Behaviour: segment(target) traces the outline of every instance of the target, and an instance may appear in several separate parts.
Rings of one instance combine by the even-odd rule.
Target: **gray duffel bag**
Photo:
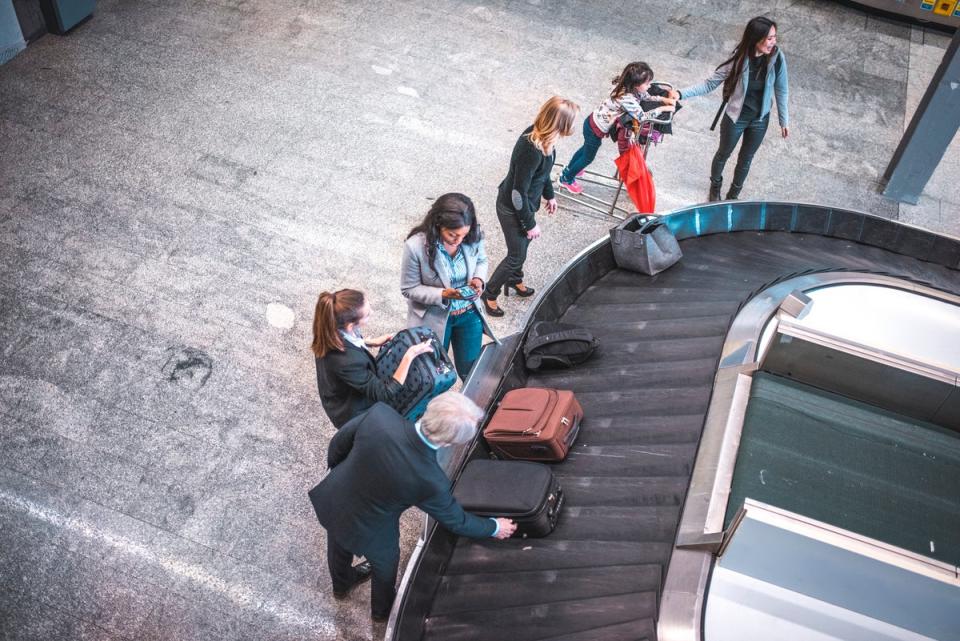
[[[657,218],[651,218],[640,214],[636,214],[610,230],[611,243],[616,264],[621,268],[650,275],[654,275],[670,267],[682,257],[682,253],[675,237],[666,225]]]

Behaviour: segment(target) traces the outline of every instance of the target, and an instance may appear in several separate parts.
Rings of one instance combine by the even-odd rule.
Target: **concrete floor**
[[[0,70],[0,639],[367,639],[383,634],[369,623],[367,587],[344,604],[333,601],[324,567],[324,535],[313,516],[305,492],[323,473],[325,449],[333,430],[320,408],[309,346],[313,305],[320,290],[351,286],[366,289],[376,310],[370,333],[393,332],[406,318],[398,283],[402,239],[437,195],[460,190],[476,200],[494,260],[505,255],[492,204],[514,141],[547,96],[561,93],[591,110],[625,61],[647,59],[661,78],[682,86],[705,77],[733,46],[746,19],[766,10],[779,22],[791,78],[792,137],[785,141],[770,133],[757,158],[743,197],[828,202],[960,235],[960,156],[955,142],[917,207],[899,206],[876,195],[876,184],[949,39],[943,35],[882,21],[831,2],[576,2],[572,0],[392,2],[101,0],[94,18],[66,37],[45,36]],[[701,201],[717,134],[707,131],[719,97],[693,100],[677,119],[677,133],[652,154],[661,211]],[[540,216],[545,235],[531,247],[527,281],[537,288],[584,245],[605,233],[611,222],[564,209],[555,217]],[[494,329],[505,335],[514,330],[529,302],[509,299]],[[412,545],[420,521],[411,512],[403,523],[405,554]],[[606,144],[594,168],[612,172],[613,145]],[[558,159],[566,161],[580,140],[561,143]]]

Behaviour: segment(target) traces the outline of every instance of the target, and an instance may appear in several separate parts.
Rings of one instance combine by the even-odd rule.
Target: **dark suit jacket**
[[[411,422],[383,403],[378,403],[350,421],[336,433],[329,446],[328,465],[331,469],[326,478],[308,493],[320,522],[340,545],[357,555],[389,560],[399,555],[399,521],[402,511],[416,505],[454,534],[476,538],[492,536],[497,526],[491,519],[466,513],[455,500],[450,489],[451,483],[437,461],[435,452],[422,441]]]
[[[323,358],[316,358],[317,380],[322,406],[336,428],[340,428],[349,420],[379,401],[390,404],[403,387],[391,376],[385,382],[377,377],[374,357],[365,349],[360,348],[344,340],[345,351],[330,350]]]

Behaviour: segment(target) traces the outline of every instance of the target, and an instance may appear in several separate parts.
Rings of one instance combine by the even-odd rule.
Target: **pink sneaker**
[[[575,177],[577,178],[582,177],[585,173],[585,169],[583,170],[581,170],[577,173]]]
[[[560,178],[559,183],[560,188],[566,189],[568,191],[573,194],[580,194],[583,192],[583,188],[581,184],[575,180],[569,183],[564,182]]]

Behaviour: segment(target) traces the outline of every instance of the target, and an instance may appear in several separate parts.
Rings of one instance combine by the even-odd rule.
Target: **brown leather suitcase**
[[[562,461],[578,435],[584,412],[572,391],[547,388],[519,388],[505,394],[498,408],[484,430],[484,436],[494,453],[500,458],[539,461]]]

